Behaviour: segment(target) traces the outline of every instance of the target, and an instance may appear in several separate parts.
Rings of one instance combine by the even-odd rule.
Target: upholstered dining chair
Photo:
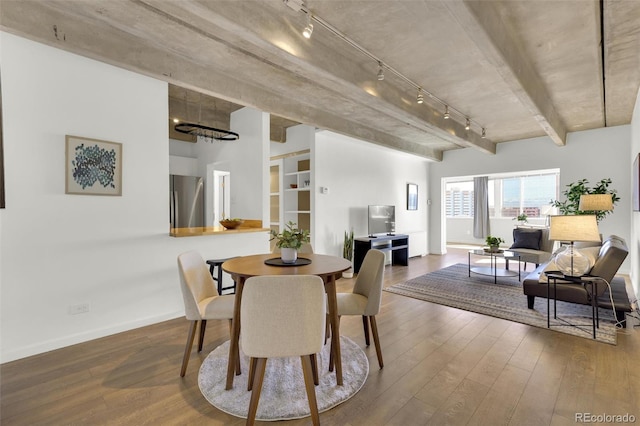
[[[179,255],[177,260],[180,278],[180,284],[184,302],[186,319],[192,322],[187,339],[180,375],[184,378],[190,356],[198,324],[200,324],[200,333],[198,347],[199,353],[202,349],[207,320],[229,320],[230,325],[233,317],[235,295],[219,295],[217,291],[216,286],[203,258],[196,251],[190,251]],[[240,368],[238,363],[236,369]]]
[[[338,317],[346,315],[361,315],[363,320],[363,325],[366,345],[370,346],[369,331],[369,323],[370,323],[380,369],[383,368],[383,361],[376,320],[374,316],[378,314],[380,307],[384,270],[385,256],[383,251],[372,249],[367,251],[361,267],[358,273],[354,287],[351,293],[337,293],[337,303]]]
[[[252,276],[245,281],[241,306],[241,316],[242,332],[240,337],[244,354],[251,358],[248,380],[248,388],[252,391],[246,425],[254,425],[268,357],[269,358],[300,356],[307,395],[313,424],[319,426],[319,417],[314,384],[314,371],[317,372],[316,355],[323,348],[326,310],[326,302],[324,284],[320,277],[307,275]]]

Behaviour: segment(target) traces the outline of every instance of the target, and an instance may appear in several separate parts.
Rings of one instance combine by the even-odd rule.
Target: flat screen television
[[[369,236],[374,236],[377,234],[385,234],[392,235],[395,231],[395,206],[391,205],[368,205],[368,232]]]

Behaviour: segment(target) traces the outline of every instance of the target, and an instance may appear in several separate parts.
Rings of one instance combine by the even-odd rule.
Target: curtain
[[[474,227],[473,232],[474,237],[483,239],[490,234],[489,223],[488,183],[488,176],[474,177],[474,218],[473,223]]]

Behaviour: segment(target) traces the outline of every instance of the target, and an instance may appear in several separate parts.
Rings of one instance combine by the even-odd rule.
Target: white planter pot
[[[352,268],[351,268],[343,272],[342,273],[342,277],[346,279],[354,278],[353,277],[354,273]]]
[[[285,263],[294,263],[297,259],[297,249],[293,248],[281,248],[281,258],[284,264]]]

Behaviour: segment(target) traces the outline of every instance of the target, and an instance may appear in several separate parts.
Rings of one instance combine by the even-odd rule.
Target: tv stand
[[[358,273],[367,251],[371,249],[376,249],[384,252],[391,251],[392,265],[399,265],[408,266],[408,258],[409,236],[402,234],[395,234],[393,235],[382,235],[357,238],[354,241],[354,266],[353,264],[354,273]]]

